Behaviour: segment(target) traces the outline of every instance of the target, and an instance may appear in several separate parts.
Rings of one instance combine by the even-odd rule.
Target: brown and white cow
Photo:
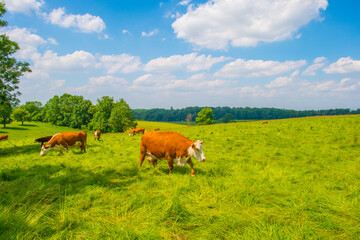
[[[101,131],[100,130],[96,130],[94,133],[94,136],[95,140],[100,140]]]
[[[68,152],[68,147],[75,146],[73,145],[78,145],[80,148],[82,152],[83,149],[85,153],[86,151],[85,146],[87,137],[87,133],[83,131],[78,131],[80,132],[68,132],[58,133],[53,136],[48,142],[48,143],[42,146],[40,154],[42,156],[46,155],[49,150],[53,149],[60,152],[62,155],[62,150],[64,147],[67,152]]]
[[[145,133],[142,137],[140,147],[140,161],[139,166],[141,166],[145,158],[156,167],[158,159],[166,159],[168,163],[169,169],[169,173],[172,173],[174,161],[177,166],[185,166],[187,162],[191,168],[191,175],[194,176],[195,172],[191,158],[192,157],[196,158],[201,162],[205,161],[205,157],[203,151],[202,141],[198,140],[197,141],[193,141],[187,138],[179,133],[166,131],[162,132],[156,132],[150,131]]]
[[[155,128],[154,131],[159,131],[161,129],[159,128]]]
[[[144,134],[145,132],[145,128],[134,128],[136,129],[132,129],[129,133],[129,136],[133,136],[140,133]]]
[[[8,135],[4,134],[6,135],[0,135],[0,141],[3,140],[8,140]]]
[[[38,142],[41,143],[41,146],[45,145],[43,144],[49,141],[52,137],[53,136],[45,136],[47,137],[43,137],[41,138],[35,139],[34,143]]]

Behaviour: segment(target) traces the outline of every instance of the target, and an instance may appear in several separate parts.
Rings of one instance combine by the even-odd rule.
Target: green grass
[[[190,177],[190,167],[175,167],[172,175],[168,175],[167,161],[161,161],[156,169],[146,162],[138,169],[139,147],[141,135],[130,137],[125,133],[102,134],[101,141],[95,141],[92,134],[88,132],[87,153],[81,154],[79,148],[73,148],[62,156],[52,150],[44,158],[39,155],[40,145],[33,142],[35,138],[71,129],[40,123],[30,123],[22,127],[19,123],[10,124],[8,129],[0,128],[0,134],[9,134],[9,141],[0,141],[0,239],[360,239],[360,116],[342,116],[277,120],[265,124],[260,121],[193,127],[165,123],[139,122],[139,126],[151,130],[159,126],[161,130],[177,131],[194,140],[204,140],[205,163],[194,160],[196,176]]]

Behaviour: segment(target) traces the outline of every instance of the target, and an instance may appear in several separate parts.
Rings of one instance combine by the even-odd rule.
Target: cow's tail
[[[142,142],[141,141],[140,148],[140,154],[139,163],[139,167],[141,167],[146,155],[146,148]]]

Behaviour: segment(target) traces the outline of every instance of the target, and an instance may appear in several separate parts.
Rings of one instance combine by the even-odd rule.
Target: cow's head
[[[45,145],[42,146],[40,154],[41,156],[45,156],[50,149],[51,149],[50,145],[45,144]]]
[[[192,144],[189,149],[189,153],[191,157],[193,157],[197,159],[201,162],[205,161],[205,157],[203,151],[203,147],[202,145],[203,141],[198,140]]]

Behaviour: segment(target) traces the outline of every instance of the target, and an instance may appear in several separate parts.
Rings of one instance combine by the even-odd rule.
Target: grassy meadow
[[[260,121],[188,127],[184,125],[152,122],[139,122],[139,126],[151,130],[159,126],[161,130],[177,131],[194,140],[204,140],[204,152],[207,160],[202,163],[194,159],[195,177],[191,177],[189,165],[182,168],[175,165],[173,174],[169,175],[167,161],[160,161],[156,169],[145,161],[142,167],[138,168],[140,135],[131,137],[126,133],[113,133],[103,134],[100,141],[95,141],[92,134],[88,133],[87,152],[82,155],[77,147],[62,155],[53,150],[43,157],[39,156],[40,146],[33,139],[73,129],[35,122],[27,123],[23,126],[19,123],[12,123],[5,129],[0,127],[0,134],[9,134],[9,141],[0,141],[0,239],[360,239],[360,115],[354,116],[320,117],[279,120],[271,120],[267,125]]]

